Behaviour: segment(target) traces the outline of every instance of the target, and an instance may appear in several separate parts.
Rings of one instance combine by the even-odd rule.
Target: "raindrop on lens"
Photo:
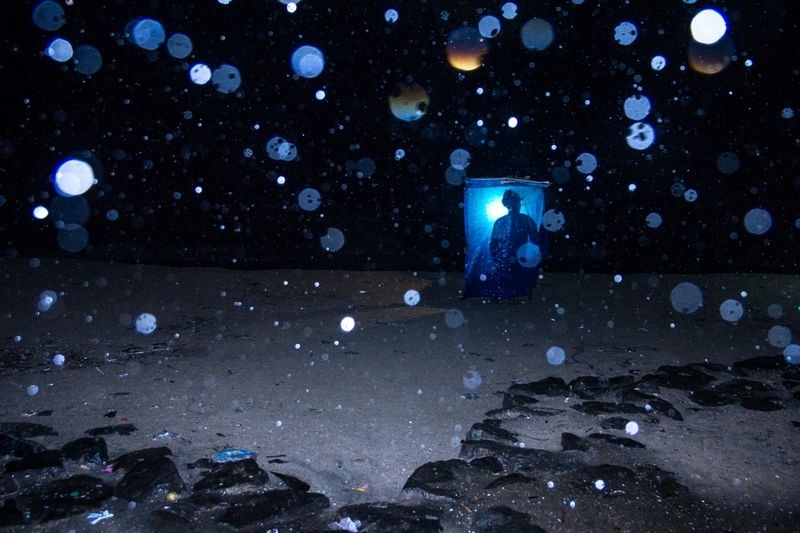
[[[418,291],[412,289],[407,291],[404,295],[404,302],[409,306],[415,306],[419,303],[420,299],[420,295]]]
[[[559,365],[564,363],[565,359],[565,352],[563,348],[554,346],[547,350],[547,359],[550,364],[555,365]]]
[[[482,383],[482,378],[479,372],[475,370],[469,370],[463,375],[462,380],[464,387],[468,389],[473,390],[479,387]]]

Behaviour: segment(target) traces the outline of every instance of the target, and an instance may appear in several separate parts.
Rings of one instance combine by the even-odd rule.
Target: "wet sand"
[[[183,465],[230,447],[256,451],[263,468],[272,455],[282,458],[281,470],[304,480],[338,507],[361,502],[409,500],[400,490],[417,467],[427,462],[457,458],[468,429],[501,403],[500,390],[549,377],[646,375],[661,366],[708,362],[726,365],[756,356],[781,354],[767,339],[768,329],[780,323],[796,331],[800,320],[800,280],[793,276],[751,275],[684,276],[670,275],[626,275],[619,284],[610,275],[545,273],[531,299],[513,303],[461,298],[462,274],[421,272],[241,271],[207,268],[184,268],[45,259],[34,268],[26,258],[0,260],[2,314],[0,422],[38,422],[56,428],[60,435],[37,439],[47,447],[58,447],[95,427],[130,421],[139,429],[131,435],[107,437],[111,458],[138,448],[168,445],[185,480],[194,480]],[[647,461],[668,472],[699,497],[747,515],[752,524],[792,531],[790,523],[775,527],[775,516],[796,516],[800,446],[797,402],[775,412],[758,412],[734,406],[698,408],[683,391],[666,391],[662,396],[684,415],[684,421],[641,422],[636,439],[647,446]],[[565,416],[529,422],[520,430],[522,447],[559,450],[562,431],[583,436],[599,429],[598,418],[571,411]],[[686,280],[703,290],[704,306],[691,316],[674,311],[669,291]],[[579,520],[566,522],[558,513],[543,515],[535,522],[547,531],[582,531]],[[735,324],[724,321],[718,312],[721,302],[735,297],[746,306],[745,316]],[[157,330],[146,336],[135,331],[135,319],[144,312],[157,318]],[[52,289],[59,296],[50,310],[36,313],[41,292]],[[545,354],[554,345],[566,350],[565,364],[550,365]],[[479,373],[483,382],[474,390],[464,387],[463,377],[470,369]],[[444,316],[453,308],[463,313],[463,323],[451,328]],[[409,289],[420,291],[420,303],[408,307],[402,298]],[[780,304],[786,313],[777,320],[766,313],[769,305]],[[355,320],[354,330],[344,333],[339,324],[347,316]],[[54,354],[66,356],[62,368],[51,364]],[[49,409],[50,417],[24,416]],[[28,395],[28,386],[37,385],[38,394]]]

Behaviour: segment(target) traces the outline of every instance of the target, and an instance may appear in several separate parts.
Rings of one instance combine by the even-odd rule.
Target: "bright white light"
[[[325,98],[326,94],[324,90],[318,90],[315,95],[316,99],[321,101],[322,100]]]
[[[297,7],[296,3],[292,2],[291,2],[287,4],[286,3],[287,8],[287,12],[292,13],[296,12],[297,8]]]
[[[487,203],[485,209],[486,215],[489,220],[493,222],[502,216],[507,214],[508,210],[502,203],[502,199],[498,197]]]
[[[58,193],[66,197],[80,195],[86,192],[94,183],[94,174],[91,166],[83,160],[71,159],[60,165],[56,171],[55,176],[55,185]]]
[[[420,295],[418,291],[412,289],[407,291],[404,295],[404,302],[409,306],[415,306],[419,303],[420,299]]]
[[[352,331],[355,325],[355,321],[352,317],[346,316],[341,321],[340,326],[343,332],[348,332]]]
[[[666,58],[660,55],[652,57],[651,64],[651,68],[654,70],[659,71],[666,67]]]
[[[156,329],[157,325],[157,321],[155,316],[149,313],[143,313],[137,317],[135,325],[136,330],[141,334],[145,335],[149,335]]]
[[[207,83],[211,80],[212,72],[209,66],[201,63],[193,65],[189,72],[190,78],[192,82],[198,85],[203,85]]]
[[[727,30],[727,24],[723,16],[718,12],[712,9],[706,9],[701,11],[693,18],[690,26],[692,35],[695,40],[702,44],[713,44],[720,40],[725,34]]]
[[[291,64],[294,71],[297,75],[307,78],[313,78],[318,76],[324,68],[325,62],[323,54],[318,48],[308,45],[304,45],[295,50],[291,57]]]
[[[511,128],[515,128],[518,124],[518,119],[515,117],[510,117],[508,120],[508,126]]]
[[[45,218],[49,215],[49,213],[48,209],[43,206],[38,206],[33,209],[32,215],[33,213],[34,218],[41,220]]]

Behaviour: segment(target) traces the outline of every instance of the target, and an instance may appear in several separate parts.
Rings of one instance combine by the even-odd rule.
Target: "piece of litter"
[[[328,528],[332,530],[349,531],[347,532],[357,533],[358,529],[361,525],[361,521],[359,520],[354,521],[349,517],[345,517],[347,518],[343,518],[337,522],[332,522],[328,524]]]
[[[92,525],[94,525],[105,519],[115,516],[107,510],[105,510],[101,513],[91,513],[88,515],[89,523]]]
[[[463,399],[471,400],[475,400],[481,397],[477,394],[471,393],[464,393],[459,396]]]
[[[165,429],[163,429],[157,433],[153,438],[153,440],[160,440],[171,439],[177,436],[173,433]]]
[[[224,450],[213,457],[214,461],[219,463],[232,462],[256,457],[257,453],[252,451],[241,449],[232,449],[228,450]]]

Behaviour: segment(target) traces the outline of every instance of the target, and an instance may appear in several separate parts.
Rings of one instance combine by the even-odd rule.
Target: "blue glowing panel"
[[[465,228],[467,248],[465,263],[465,297],[486,297],[506,299],[531,295],[538,276],[538,268],[547,251],[547,235],[542,226],[542,221],[547,183],[509,178],[466,179],[465,198]]]

